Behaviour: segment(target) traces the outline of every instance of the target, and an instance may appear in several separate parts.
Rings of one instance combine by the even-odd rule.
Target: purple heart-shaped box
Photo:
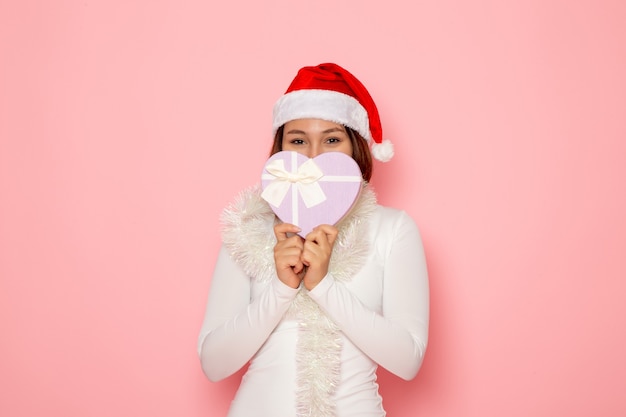
[[[305,237],[312,229],[321,224],[335,225],[349,212],[359,195],[362,187],[362,175],[357,163],[348,155],[338,152],[327,152],[311,158],[293,151],[281,151],[271,156],[265,164],[261,178],[263,197],[270,205],[275,214],[284,222],[294,224],[301,228],[300,236]]]

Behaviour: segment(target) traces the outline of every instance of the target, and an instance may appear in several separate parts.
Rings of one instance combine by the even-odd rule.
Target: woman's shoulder
[[[372,217],[371,227],[375,236],[380,236],[388,234],[393,235],[408,233],[415,233],[419,234],[418,226],[413,217],[404,210],[394,207],[377,204],[377,205]]]

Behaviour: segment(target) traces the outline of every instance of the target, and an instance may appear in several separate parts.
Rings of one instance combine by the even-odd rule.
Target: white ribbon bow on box
[[[262,198],[276,207],[280,206],[291,186],[294,187],[294,193],[299,194],[302,198],[305,205],[308,208],[315,206],[326,200],[326,196],[317,181],[324,176],[323,172],[312,159],[307,160],[294,172],[287,171],[283,160],[277,159],[267,164],[265,168],[270,175],[269,179],[274,180],[262,191]],[[292,166],[296,166],[296,161],[292,161]]]

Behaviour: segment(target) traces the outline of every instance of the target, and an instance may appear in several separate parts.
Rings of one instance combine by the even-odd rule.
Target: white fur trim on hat
[[[273,131],[276,132],[279,127],[292,120],[311,118],[321,119],[344,125],[357,131],[368,143],[373,141],[369,128],[369,118],[366,110],[356,99],[348,95],[330,90],[304,89],[289,92],[281,97],[274,106],[273,113]]]

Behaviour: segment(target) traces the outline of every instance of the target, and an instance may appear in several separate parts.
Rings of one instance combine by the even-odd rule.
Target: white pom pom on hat
[[[301,68],[285,93],[274,105],[273,114],[273,133],[277,131],[279,127],[290,121],[305,118],[316,118],[331,121],[354,129],[370,144],[372,155],[375,159],[385,162],[389,161],[394,155],[393,144],[388,140],[382,140],[382,128],[377,108],[371,96],[363,84],[348,71],[334,63],[325,63],[315,66],[310,66]]]
[[[384,140],[380,143],[373,143],[371,147],[373,157],[378,160],[385,162],[391,160],[394,155],[394,148],[392,143],[388,140]]]

